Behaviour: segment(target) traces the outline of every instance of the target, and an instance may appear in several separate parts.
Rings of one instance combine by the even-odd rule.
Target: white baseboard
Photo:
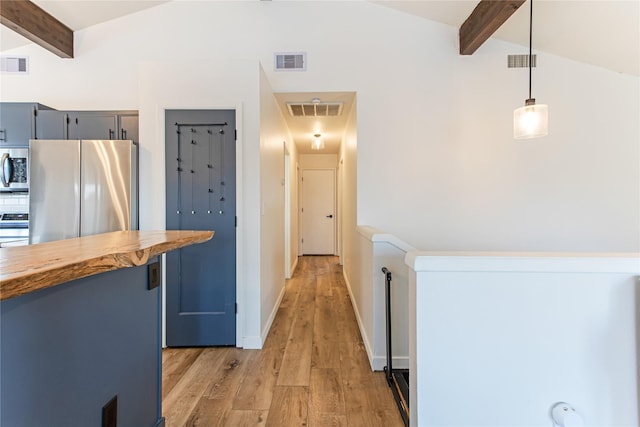
[[[250,336],[248,337],[244,337],[243,339],[243,343],[242,348],[245,349],[262,349],[263,342],[260,336]]]
[[[292,278],[294,274],[298,264],[299,257],[295,257],[295,260],[293,264],[290,268],[290,272]]]
[[[280,305],[285,293],[285,287],[283,283],[281,291],[273,308],[270,314],[266,324],[262,331],[260,339],[261,343],[259,348],[262,348],[262,344],[265,342]]]
[[[373,349],[365,332],[360,314],[358,310],[358,307],[354,299],[352,290],[347,276],[343,268],[343,275],[347,289],[349,294],[356,318],[360,332],[367,354],[371,368],[375,371],[375,359]]]

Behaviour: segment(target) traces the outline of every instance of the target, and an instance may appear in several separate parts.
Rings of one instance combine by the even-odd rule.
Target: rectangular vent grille
[[[343,103],[339,102],[333,103],[287,103],[288,109],[292,117],[336,117],[341,115]]]
[[[519,54],[517,55],[508,55],[508,68],[529,68],[529,54]],[[536,66],[537,62],[535,53],[532,57],[532,68]]]
[[[306,53],[275,53],[274,57],[275,71],[306,71]]]
[[[28,73],[28,57],[22,56],[21,57],[15,56],[0,56],[0,71],[3,73]]]

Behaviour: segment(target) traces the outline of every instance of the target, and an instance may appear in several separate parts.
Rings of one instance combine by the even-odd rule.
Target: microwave
[[[0,151],[0,192],[26,192],[29,188],[29,150],[26,148],[2,148]]]

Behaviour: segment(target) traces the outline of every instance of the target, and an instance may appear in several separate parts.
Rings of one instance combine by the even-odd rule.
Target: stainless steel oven
[[[28,244],[29,231],[28,224],[28,213],[0,213],[0,248],[4,247],[24,245]]]
[[[29,189],[29,150],[26,148],[2,148],[0,151],[0,192],[27,192]]]

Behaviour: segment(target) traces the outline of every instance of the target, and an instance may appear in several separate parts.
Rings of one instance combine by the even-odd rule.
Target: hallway
[[[371,372],[366,353],[337,257],[327,256],[300,257],[294,277],[286,282],[284,297],[262,350],[244,350],[231,347],[215,348],[172,348],[163,350],[162,405],[167,427],[198,426],[272,426],[276,427],[299,426],[323,427],[330,426],[402,427],[403,423],[382,372]]]

